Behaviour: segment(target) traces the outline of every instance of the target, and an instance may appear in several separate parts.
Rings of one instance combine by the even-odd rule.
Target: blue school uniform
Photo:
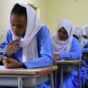
[[[88,80],[88,62],[88,57],[83,56],[83,59],[86,59],[87,59],[87,60],[85,60],[85,66],[87,73],[86,80]],[[82,53],[88,53],[88,43],[87,43],[82,50]]]
[[[74,60],[81,59],[82,55],[82,54],[79,43],[78,42],[76,38],[74,36],[73,38],[72,45],[71,49],[69,53],[64,53],[64,52],[59,54],[60,59],[63,60],[61,59],[68,60],[66,59],[71,60],[73,59]],[[74,70],[70,73],[65,73],[64,80],[63,88],[79,88],[78,79],[78,74],[77,70]],[[82,67],[80,72],[81,80],[81,84],[82,86],[85,82],[86,76],[86,71],[85,67]],[[60,75],[59,77],[58,75],[58,79],[57,83],[59,84],[58,87],[59,88],[60,86]],[[59,75],[59,73],[57,74]]]
[[[87,43],[82,50],[82,53],[88,52],[88,43]]]
[[[42,26],[42,27],[36,35],[38,51],[39,58],[35,58],[35,60],[31,61],[24,62],[24,65],[28,68],[34,68],[43,67],[52,66],[53,61],[52,57],[53,59],[53,54],[51,41],[49,32],[46,26]],[[17,52],[11,55],[12,58],[17,60],[23,63],[22,60],[22,48],[20,48]],[[6,50],[8,45],[12,40],[12,35],[10,30],[8,30],[6,37],[5,44],[6,42],[5,49]],[[50,82],[45,82],[47,83],[42,83],[42,84],[37,87],[39,88],[52,88],[50,86]],[[4,59],[6,57],[6,53],[4,53],[3,56]]]

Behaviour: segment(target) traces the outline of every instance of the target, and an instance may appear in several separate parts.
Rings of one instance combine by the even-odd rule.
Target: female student
[[[82,51],[83,53],[88,52],[88,25],[85,25],[83,28],[83,35],[81,41],[82,43],[80,44],[84,47],[82,47]]]
[[[48,28],[46,26],[39,23],[38,18],[36,14],[36,11],[31,7],[27,5],[17,4],[19,3],[15,4],[11,12],[10,19],[10,25],[11,25],[8,31],[7,32],[5,43],[6,43],[5,48],[6,51],[4,52],[3,59],[3,63],[6,68],[33,68],[44,67],[51,66],[53,62],[52,58],[53,58],[52,46],[49,32]],[[47,85],[45,84],[40,84],[42,85],[38,87],[40,88],[47,88]]]
[[[80,46],[76,38],[74,37],[73,36],[73,25],[71,21],[67,20],[62,20],[60,23],[60,24],[57,29],[56,33],[52,36],[53,47],[54,49],[53,48],[54,54],[54,59],[57,60],[68,60],[66,59],[70,60],[74,60],[81,59],[81,55],[82,57]],[[75,70],[74,69],[71,73],[69,72],[65,73],[64,80],[63,88],[79,88],[78,79],[77,75],[78,75],[77,71]],[[85,83],[85,71],[83,67],[81,70],[81,85],[84,81]],[[59,84],[58,87],[59,88],[60,88],[60,80],[59,71],[58,74],[58,79],[57,83]]]
[[[83,32],[83,28],[80,26],[76,26],[74,27],[73,36],[79,40],[80,43],[82,36]]]
[[[88,53],[88,26],[86,24],[83,28],[81,27],[75,27],[74,34],[74,38],[75,36],[78,40],[80,44],[81,49],[83,54],[82,59],[86,59],[88,58],[84,55],[84,53]],[[88,61],[86,60],[84,61],[84,65],[87,72],[88,68],[87,70],[88,65]],[[85,88],[87,88],[87,81],[85,82]],[[88,75],[86,75],[86,79],[87,80],[88,80]],[[78,30],[75,29],[79,28],[78,29]]]

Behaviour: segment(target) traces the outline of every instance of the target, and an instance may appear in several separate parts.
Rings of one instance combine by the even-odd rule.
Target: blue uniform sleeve
[[[69,53],[63,53],[65,52],[61,53],[60,54],[60,59],[70,59],[68,60],[73,59],[81,59],[82,55],[81,49],[79,43],[76,38],[73,38],[72,45],[71,49]]]
[[[84,53],[88,52],[88,43],[87,43],[82,50],[82,53]]]
[[[51,66],[53,62],[53,53],[51,39],[48,29],[46,26],[43,26],[38,33],[37,36],[38,48],[39,58],[35,58],[35,60],[26,62],[24,63],[27,68],[31,68],[44,67]]]
[[[12,41],[12,35],[10,30],[8,30],[6,35],[5,42],[7,45]]]
[[[88,52],[88,48],[83,48],[82,51],[82,53],[84,53]]]
[[[10,29],[9,31],[8,29],[5,40],[3,43],[4,43],[3,49],[4,49],[3,55],[3,59],[6,58],[6,53],[8,45],[12,40],[12,37]]]

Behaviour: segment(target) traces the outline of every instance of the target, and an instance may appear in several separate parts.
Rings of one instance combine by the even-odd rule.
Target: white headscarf
[[[77,26],[77,24],[74,28],[74,33],[73,34],[77,36],[79,39],[79,41],[82,36],[83,32],[83,28],[81,26]]]
[[[81,43],[80,41],[81,48],[84,48],[85,45],[88,44],[88,39],[87,39],[82,36],[81,38]],[[85,25],[83,28],[83,30],[82,35],[84,35],[88,37],[88,25]]]
[[[73,25],[71,21],[67,20],[62,20],[60,23],[60,24],[57,29],[57,31],[52,37],[53,46],[54,50],[54,54],[59,54],[63,52],[67,52],[66,53],[70,52],[72,40],[73,40]],[[60,41],[57,34],[59,29],[62,28],[63,26],[66,30],[68,34],[68,39],[65,41]]]
[[[83,29],[84,27],[83,31],[83,35],[87,36],[88,38],[88,25],[84,25]]]
[[[22,58],[24,63],[25,62],[31,60],[32,60],[38,57],[37,43],[36,36],[36,35],[41,28],[42,26],[39,22],[36,11],[31,7],[28,5],[18,4],[26,8],[27,16],[27,23],[26,32],[24,38],[21,38],[20,45],[23,49],[22,54]],[[17,37],[13,32],[12,30],[13,40],[17,39]]]

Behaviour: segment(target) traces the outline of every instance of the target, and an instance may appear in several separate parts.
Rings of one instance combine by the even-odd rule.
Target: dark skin
[[[58,34],[58,39],[61,41],[66,41],[68,38],[68,34],[65,28],[63,27],[62,26],[59,30],[57,36]],[[59,54],[54,54],[54,59],[55,61],[58,60],[59,56]]]
[[[60,28],[58,32],[58,36],[59,40],[64,41],[66,41],[68,38],[68,34],[64,27]]]
[[[12,13],[10,17],[11,26],[14,34],[17,36],[22,37],[24,37],[26,30],[27,21],[25,15],[20,15]],[[3,60],[3,63],[6,68],[12,68],[23,67],[23,64],[20,62],[19,62],[16,60],[12,58],[8,58],[7,56],[7,58]],[[10,43],[9,44],[7,50],[7,55],[9,56],[13,54],[18,51],[20,47],[19,46],[20,40],[18,39],[16,40],[15,40]]]

